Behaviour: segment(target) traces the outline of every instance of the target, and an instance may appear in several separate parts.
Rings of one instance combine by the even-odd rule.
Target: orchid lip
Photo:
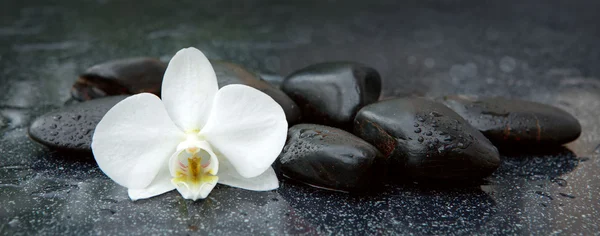
[[[171,182],[177,190],[181,193],[184,198],[196,200],[206,198],[218,182],[218,160],[208,142],[200,140],[196,135],[188,134],[188,138],[183,142],[179,144],[177,150],[170,159],[169,163],[169,167],[172,179]]]

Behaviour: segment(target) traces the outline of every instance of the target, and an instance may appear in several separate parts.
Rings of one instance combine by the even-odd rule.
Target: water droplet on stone
[[[430,131],[428,131],[424,134],[427,136],[431,136],[434,134]]]
[[[434,111],[429,114],[435,117],[440,117],[443,115],[437,112]]]
[[[421,144],[424,140],[425,139],[421,136],[420,137],[419,135],[418,140]]]
[[[419,128],[418,128],[413,131],[416,133],[420,133],[422,130]]]
[[[59,120],[63,117],[60,115],[56,115],[52,117],[54,118],[53,119],[58,121]]]

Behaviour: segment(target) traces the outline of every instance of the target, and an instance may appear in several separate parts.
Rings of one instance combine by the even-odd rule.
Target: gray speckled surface
[[[0,9],[0,235],[40,234],[82,235],[87,234],[209,234],[226,235],[255,234],[474,234],[598,234],[600,213],[600,120],[600,29],[597,25],[600,4],[595,1],[528,0],[490,1],[458,0],[338,2],[309,1],[289,2],[258,1],[233,3],[221,1],[146,1],[135,4],[129,1],[31,1],[2,1]],[[232,61],[269,74],[286,74],[312,63],[333,60],[355,60],[377,68],[384,79],[384,96],[415,94],[431,97],[454,93],[481,95],[499,95],[536,101],[561,107],[578,118],[584,131],[581,137],[561,151],[550,154],[503,157],[504,164],[485,184],[471,188],[432,189],[413,184],[389,185],[379,194],[356,196],[310,188],[284,180],[280,189],[270,192],[253,192],[218,186],[205,201],[184,201],[175,191],[149,200],[130,202],[125,189],[116,185],[100,172],[93,161],[81,161],[87,158],[51,152],[27,139],[26,129],[32,118],[63,105],[69,99],[69,89],[78,74],[91,65],[114,58],[152,56],[167,60],[179,49],[187,46],[196,46],[213,58]]]

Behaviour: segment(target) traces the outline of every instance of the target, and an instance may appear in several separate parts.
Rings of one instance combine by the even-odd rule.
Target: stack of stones
[[[262,90],[283,107],[289,126],[287,142],[275,164],[276,170],[283,176],[309,185],[333,190],[355,192],[371,190],[388,181],[428,181],[457,183],[476,182],[491,175],[501,164],[499,151],[531,150],[536,148],[562,145],[578,138],[581,132],[579,121],[566,112],[546,104],[500,98],[474,98],[457,95],[432,99],[408,97],[379,100],[382,84],[380,74],[369,66],[353,62],[334,62],[315,64],[299,70],[278,81],[277,76],[268,76],[274,83],[267,82],[261,76],[233,63],[211,60],[220,87],[230,84],[244,84]],[[72,88],[72,97],[82,102],[44,115],[35,120],[28,130],[32,139],[53,149],[89,154],[92,135],[96,125],[109,109],[128,95],[147,91],[160,95],[160,87],[166,64],[151,58],[134,58],[109,62],[92,67],[83,73]]]

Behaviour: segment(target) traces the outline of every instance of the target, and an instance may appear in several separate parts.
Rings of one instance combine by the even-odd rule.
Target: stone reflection
[[[569,185],[568,175],[579,167],[582,159],[577,157],[571,150],[561,146],[561,148],[553,149],[544,154],[517,154],[503,157],[503,164],[490,179],[490,183],[481,188],[491,195],[498,204],[498,211],[507,217],[505,221],[514,223],[505,227],[510,234],[525,234],[542,230],[546,230],[550,227],[558,230],[562,227],[555,225],[551,217],[557,214],[555,207],[563,208],[556,200],[561,197],[560,192]],[[527,219],[518,216],[526,213]],[[501,222],[493,222],[498,225]]]
[[[392,232],[396,234],[435,234],[466,233],[475,231],[486,225],[496,212],[494,200],[478,187],[466,188],[422,188],[416,185],[386,185],[384,192],[379,194],[355,195],[327,191],[294,184],[288,188],[279,189],[280,194],[294,209],[294,213],[310,222],[312,226],[320,232],[326,232],[332,234],[383,234]]]
[[[562,175],[571,172],[579,165],[580,159],[570,150],[564,147],[559,147],[561,148],[549,149],[546,153],[526,154],[512,154],[503,158],[503,163],[499,169],[494,174],[497,180],[503,180],[515,177],[524,177],[527,179],[540,179],[551,180],[557,178]]]

